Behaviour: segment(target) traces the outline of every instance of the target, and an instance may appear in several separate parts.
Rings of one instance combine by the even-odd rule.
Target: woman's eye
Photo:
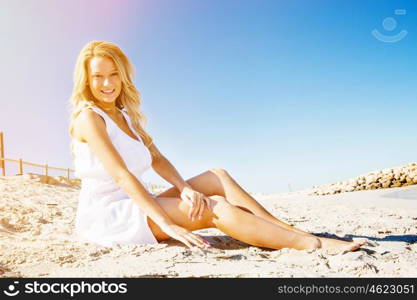
[[[117,76],[119,74],[117,73],[113,73],[112,76]]]

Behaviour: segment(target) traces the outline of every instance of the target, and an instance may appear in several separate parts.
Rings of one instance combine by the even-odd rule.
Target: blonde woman
[[[71,148],[73,153],[76,174],[82,181],[76,220],[76,232],[86,240],[105,246],[112,246],[118,244],[154,244],[171,237],[190,247],[210,247],[209,243],[193,231],[205,228],[217,228],[229,236],[251,245],[275,249],[288,248],[303,249],[326,248],[337,252],[357,250],[365,241],[350,242],[320,238],[288,225],[274,217],[253,198],[223,169],[215,169],[209,170],[188,180],[184,180],[175,168],[159,150],[149,135],[144,131],[146,119],[140,109],[141,97],[133,82],[133,68],[128,58],[116,44],[102,41],[94,41],[89,43],[81,50],[76,63],[74,75],[74,86],[70,102],[72,110],[70,120],[69,133],[72,138]],[[150,167],[165,180],[171,183],[173,187],[157,195],[153,195],[145,188],[141,176]]]

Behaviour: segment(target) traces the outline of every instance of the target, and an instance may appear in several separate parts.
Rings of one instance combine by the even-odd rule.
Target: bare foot
[[[329,253],[334,254],[342,253],[343,254],[345,253],[354,251],[367,244],[367,240],[365,239],[356,239],[350,242],[335,239],[327,238],[321,238],[320,236],[321,245],[322,243],[321,248],[327,250]]]

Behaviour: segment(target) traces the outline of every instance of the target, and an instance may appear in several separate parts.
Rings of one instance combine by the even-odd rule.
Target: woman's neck
[[[116,107],[115,102],[96,102],[96,105],[103,110],[108,114],[112,115],[116,115],[118,113],[119,109]]]

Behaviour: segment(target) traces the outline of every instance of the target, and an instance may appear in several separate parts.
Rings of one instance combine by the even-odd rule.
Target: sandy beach
[[[79,186],[74,186],[64,181],[52,181],[48,184],[39,177],[23,175],[0,177],[0,277],[417,277],[417,185],[394,188],[358,191],[331,195],[308,195],[308,191],[270,195],[253,194],[255,198],[280,219],[312,233],[349,240],[353,238],[366,238],[371,242],[357,252],[333,255],[321,249],[306,251],[287,249],[275,250],[253,247],[228,237],[216,229],[202,230],[198,232],[215,246],[207,250],[189,250],[181,243],[171,240],[154,245],[120,246],[109,248],[77,240],[73,233]]]

